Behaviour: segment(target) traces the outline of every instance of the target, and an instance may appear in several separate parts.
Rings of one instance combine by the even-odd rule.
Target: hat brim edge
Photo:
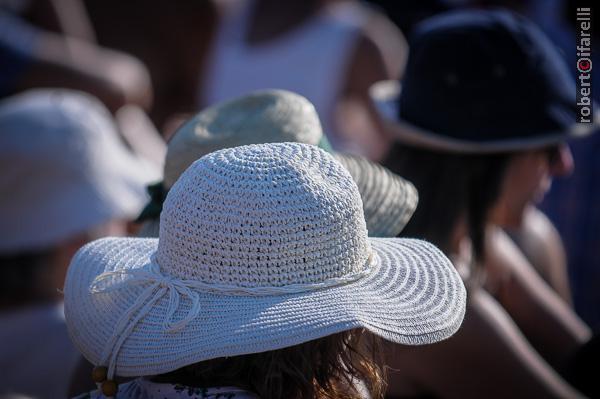
[[[375,105],[387,131],[398,142],[417,147],[462,154],[485,154],[533,150],[553,145],[567,140],[586,137],[600,127],[600,109],[594,113],[594,119],[592,123],[575,123],[562,132],[548,132],[543,137],[511,139],[507,140],[492,140],[484,142],[476,142],[451,138],[419,127],[398,117],[389,115],[389,112],[383,111],[395,107],[400,93],[400,84],[395,81],[383,81],[374,84],[370,91],[371,99]]]
[[[223,317],[231,318],[252,309],[264,317],[279,309],[293,320],[285,323],[278,319],[266,320],[260,317],[222,326],[237,338],[246,338],[238,344],[212,345],[210,349],[194,350],[190,348],[165,354],[159,351],[165,345],[159,345],[156,353],[148,353],[147,346],[142,345],[145,330],[155,329],[146,335],[154,337],[161,336],[160,323],[141,321],[127,340],[117,358],[117,375],[134,376],[159,374],[208,359],[274,350],[299,344],[335,333],[355,328],[365,328],[389,341],[409,345],[429,344],[448,338],[459,328],[465,313],[466,292],[463,284],[449,260],[433,245],[419,240],[388,238],[370,238],[371,245],[381,260],[377,273],[352,283],[307,293],[266,298],[233,298],[234,306],[219,313]],[[156,247],[158,239],[110,238],[96,241],[78,253],[70,267],[65,285],[65,311],[69,333],[75,345],[90,362],[97,365],[103,348],[99,348],[102,342],[106,342],[119,316],[130,304],[125,303],[120,309],[115,307],[124,299],[119,290],[103,294],[89,293],[89,285],[98,274],[121,267],[131,267],[132,263],[122,262],[127,256],[115,256],[122,265],[104,265],[92,259],[107,253],[115,254],[116,247],[124,249],[133,244],[148,249]],[[190,331],[183,330],[172,339],[187,337],[188,345],[201,346],[202,334],[193,334],[190,342]],[[420,275],[423,286],[414,285],[406,286],[415,275]],[[267,340],[261,333],[256,338],[256,331],[261,332],[275,330],[274,336]],[[138,259],[136,267],[141,267],[149,261],[146,255]],[[255,308],[239,309],[246,302],[254,304]],[[210,294],[205,294],[206,306],[211,307]],[[191,323],[185,329],[195,329],[199,325]],[[103,297],[92,298],[93,294]],[[297,325],[299,319],[304,325]]]

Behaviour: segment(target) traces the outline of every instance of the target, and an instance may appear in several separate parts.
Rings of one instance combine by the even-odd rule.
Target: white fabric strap
[[[107,374],[109,381],[114,377],[117,357],[121,347],[139,321],[145,317],[159,300],[168,294],[169,298],[168,307],[162,324],[165,331],[170,332],[177,331],[183,328],[200,313],[200,301],[199,292],[210,292],[225,295],[254,296],[281,295],[312,291],[335,286],[343,285],[360,279],[370,274],[378,263],[378,257],[371,251],[366,263],[360,272],[350,274],[342,277],[332,278],[318,283],[294,284],[284,286],[254,287],[244,287],[220,284],[210,284],[195,280],[181,280],[162,274],[159,265],[153,255],[147,268],[133,269],[126,269],[102,273],[94,279],[89,288],[92,294],[107,293],[134,285],[147,285],[146,289],[139,295],[137,299],[123,314],[115,326],[113,333],[105,345],[101,358],[101,365],[105,365],[109,368]],[[181,295],[192,303],[190,309],[185,317],[178,321],[173,321],[173,317],[181,302]],[[131,276],[116,283],[113,279],[123,276]]]

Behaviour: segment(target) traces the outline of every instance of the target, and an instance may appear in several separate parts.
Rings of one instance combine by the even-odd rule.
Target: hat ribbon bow
[[[113,333],[107,342],[101,356],[101,364],[108,365],[108,376],[110,380],[114,375],[117,356],[120,349],[139,321],[143,319],[152,309],[155,304],[168,293],[169,297],[168,305],[162,325],[166,332],[176,332],[182,329],[200,313],[200,296],[198,292],[211,292],[223,294],[251,296],[282,295],[316,290],[328,287],[343,285],[357,280],[370,274],[378,261],[373,252],[369,250],[369,255],[364,267],[360,270],[342,277],[330,278],[323,282],[292,284],[284,286],[260,287],[245,287],[201,282],[203,281],[178,279],[161,273],[159,265],[153,256],[147,267],[131,269],[124,269],[106,272],[101,274],[94,279],[89,288],[92,294],[107,293],[122,289],[126,289],[132,285],[147,285],[134,302],[121,316],[115,326]],[[178,321],[173,320],[176,312],[180,305],[182,296],[188,299],[191,305],[186,315]],[[116,281],[118,277],[129,276]]]
[[[116,359],[120,349],[139,321],[145,317],[159,300],[168,294],[168,306],[162,324],[165,332],[176,332],[183,328],[198,315],[200,308],[200,299],[199,294],[190,288],[194,282],[181,280],[162,274],[159,265],[153,261],[146,268],[117,270],[103,273],[95,278],[89,288],[92,294],[105,293],[127,288],[132,285],[148,285],[138,296],[136,300],[121,316],[115,326],[113,333],[107,342],[101,357],[101,364],[108,364],[108,375],[110,379],[114,376]],[[174,316],[180,305],[182,296],[188,299],[191,304],[189,311],[182,319],[175,321]],[[115,277],[126,276],[130,276],[115,283]]]

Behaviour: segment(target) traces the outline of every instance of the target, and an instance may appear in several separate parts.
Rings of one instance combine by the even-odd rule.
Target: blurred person
[[[505,230],[523,253],[527,259],[540,275],[567,303],[572,304],[572,295],[567,264],[567,258],[561,236],[549,218],[535,206],[530,206],[522,222],[517,226],[504,226]],[[550,18],[555,16],[559,0],[525,1],[472,1],[439,0],[415,3],[379,0],[368,0],[383,8],[390,17],[401,29],[405,34],[410,35],[414,27],[419,21],[439,13],[453,9],[470,7],[488,8],[502,6],[528,15],[544,17],[544,21],[537,21],[546,33],[562,33],[563,25]],[[575,40],[572,36],[568,42],[564,36],[550,35],[551,39],[559,38],[566,56],[575,55],[570,49]],[[571,7],[573,14],[575,8]]]
[[[548,284],[566,301],[571,304],[573,300],[572,293],[577,295],[576,310],[588,323],[597,324],[599,317],[596,309],[600,299],[595,288],[600,281],[600,275],[594,265],[596,257],[594,243],[600,230],[594,231],[594,219],[595,215],[586,204],[589,185],[575,184],[589,179],[588,166],[593,164],[593,160],[588,158],[589,151],[581,150],[588,145],[579,143],[572,148],[573,156],[579,166],[577,173],[586,176],[581,179],[574,177],[556,180],[558,187],[546,196],[544,202],[539,205],[543,212],[533,207],[526,213],[524,221],[521,226],[506,229],[519,248]],[[550,0],[508,1],[481,0],[467,2],[470,7],[507,7],[529,17],[548,37],[557,47],[569,65],[573,65],[569,72],[575,76],[577,56],[574,47],[576,43],[575,22],[577,5],[575,1]],[[598,93],[597,71],[592,70],[591,75],[592,93]],[[592,145],[596,138],[591,137],[588,141]],[[573,283],[577,286],[573,291],[569,288]],[[590,57],[594,61],[597,56],[594,52]],[[573,201],[574,208],[567,203]]]
[[[372,159],[381,159],[388,148],[389,140],[382,130],[368,96],[368,87],[378,80],[399,78],[404,66],[406,42],[400,32],[384,15],[357,2],[346,0],[319,0],[283,2],[271,0],[241,1],[216,1],[219,13],[218,28],[209,53],[199,92],[199,104],[210,105],[254,90],[273,88],[286,89],[305,96],[316,106],[326,134],[334,149],[366,156]]]
[[[373,89],[388,128],[398,141],[384,165],[413,181],[420,193],[420,206],[402,234],[428,239],[436,244],[450,257],[471,289],[465,326],[452,340],[422,350],[410,350],[411,366],[400,369],[391,389],[408,394],[411,389],[441,397],[574,397],[578,395],[559,375],[590,337],[589,329],[539,276],[525,257],[500,227],[520,226],[529,206],[543,197],[553,176],[569,173],[574,165],[565,139],[590,133],[594,126],[576,124],[574,85],[559,55],[538,29],[522,17],[503,11],[465,11],[443,14],[422,22],[411,39],[408,65],[401,89],[388,81]],[[394,351],[404,358],[404,349],[398,348]]]
[[[165,143],[147,115],[152,99],[152,86],[145,66],[137,59],[124,52],[97,46],[94,30],[88,18],[84,3],[79,0],[43,0],[32,2],[15,0],[0,4],[0,18],[4,18],[3,35],[6,43],[0,45],[7,47],[4,56],[4,85],[0,81],[0,96],[6,95],[2,89],[8,93],[17,92],[30,87],[63,87],[79,89],[93,94],[105,103],[115,115],[119,133],[128,147],[144,160],[148,167],[158,172],[164,159]],[[39,57],[64,65],[50,65],[44,61],[39,66]]]
[[[73,7],[71,3],[80,5],[79,1],[73,0],[65,4],[61,3],[49,8],[55,10],[58,16],[45,9],[41,12],[35,13],[31,10],[57,2],[49,1],[23,2],[1,2],[0,8],[0,97],[5,97],[31,88],[42,87],[62,87],[84,91],[98,97],[113,113],[126,104],[134,104],[148,110],[152,101],[152,88],[148,73],[144,65],[137,59],[127,54],[98,46],[92,41],[93,35],[86,33],[88,27],[83,23],[84,28],[71,27],[83,18],[85,9]],[[36,16],[37,26],[26,18],[29,12]],[[46,24],[56,30],[51,30],[39,26],[47,19],[53,20]],[[67,11],[68,17],[59,18]]]
[[[572,176],[567,179],[558,179],[553,185],[551,190],[540,206],[556,226],[565,243],[566,251],[571,279],[573,302],[576,310],[580,316],[590,324],[595,331],[600,331],[600,293],[598,289],[600,285],[600,265],[599,261],[600,235],[600,209],[597,205],[600,201],[600,141],[600,135],[595,134],[570,145],[573,149],[573,157],[577,166]]]
[[[177,115],[181,114],[192,115],[197,112],[197,93],[201,78],[204,74],[209,45],[214,35],[217,22],[216,6],[212,0],[180,0],[175,3],[167,0],[129,0],[125,2],[118,0],[84,0],[84,4],[99,45],[121,51],[132,55],[141,60],[148,69],[154,95],[151,109],[149,113],[150,118],[166,139],[171,131],[169,124],[172,119],[178,120]]]
[[[66,397],[69,379],[78,356],[68,337],[63,315],[61,291],[67,267],[73,254],[84,244],[92,239],[108,235],[123,235],[126,231],[126,222],[138,213],[145,201],[144,186],[151,178],[139,162],[120,142],[111,114],[99,101],[83,93],[59,90],[34,90],[0,101],[0,272],[1,276],[0,321],[0,394],[17,393],[40,398]]]
[[[168,193],[161,216],[160,238],[106,238],[88,244],[73,257],[65,284],[65,311],[67,324],[75,345],[95,366],[93,378],[100,388],[81,397],[159,398],[382,398],[385,385],[384,371],[377,357],[378,338],[365,336],[368,331],[389,341],[406,345],[426,345],[448,338],[461,326],[467,294],[461,280],[449,260],[435,246],[420,240],[368,237],[359,190],[350,175],[332,155],[313,145],[287,142],[243,146],[216,151],[202,157],[185,170]],[[137,377],[128,383],[116,385],[114,376]]]
[[[577,313],[589,324],[600,329],[600,312],[596,311],[600,303],[600,293],[596,288],[600,282],[600,269],[596,250],[600,234],[600,213],[594,211],[593,206],[600,198],[591,188],[596,187],[598,180],[594,173],[594,163],[597,158],[592,149],[600,139],[596,135],[573,145],[571,150],[578,165],[575,176],[558,179],[539,206],[543,213],[535,207],[530,207],[521,226],[505,229],[531,264],[551,287],[568,303],[575,306]],[[577,56],[574,47],[576,40],[576,9],[585,5],[572,0],[539,0],[517,1],[495,0],[465,1],[461,6],[488,8],[501,6],[519,12],[531,19],[559,49],[569,65],[573,65],[569,72],[575,77]],[[597,70],[591,70],[592,95],[598,100],[600,77]],[[597,32],[592,31],[592,42],[597,41]],[[592,64],[598,57],[596,52],[591,53]]]
[[[24,5],[21,9],[13,7],[12,14],[39,31],[38,34],[26,34],[24,28],[20,38],[11,37],[9,28],[7,38],[17,45],[27,43],[34,36],[43,36],[49,39],[39,39],[43,48],[47,47],[63,60],[70,63],[78,63],[90,76],[84,77],[73,71],[56,81],[57,77],[45,70],[42,82],[28,82],[29,86],[61,86],[80,89],[92,93],[105,102],[114,114],[118,129],[127,146],[146,162],[148,167],[157,172],[161,168],[164,157],[165,143],[149,118],[147,112],[151,111],[152,99],[152,87],[149,74],[144,64],[125,51],[116,51],[106,46],[100,47],[97,43],[95,30],[88,17],[85,5],[82,0],[42,0],[31,2],[17,0],[9,4]],[[59,48],[58,41],[62,41],[70,53],[66,55]],[[90,77],[97,82],[89,86],[80,86],[91,82]],[[8,58],[15,57],[13,52]],[[66,61],[72,56],[72,61]],[[97,79],[91,76],[97,74]]]

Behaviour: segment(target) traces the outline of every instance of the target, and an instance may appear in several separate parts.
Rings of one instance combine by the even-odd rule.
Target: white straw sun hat
[[[33,90],[1,101],[0,104],[0,221],[0,252],[14,252],[47,248],[75,234],[81,233],[115,218],[133,218],[139,213],[147,199],[144,186],[156,176],[149,175],[139,162],[120,141],[110,113],[98,100],[86,94],[67,90]]]
[[[347,171],[329,154],[315,146],[293,143],[248,145],[219,151],[203,157],[186,170],[169,192],[161,216],[160,238],[108,238],[92,242],[78,251],[69,268],[64,289],[67,326],[74,344],[92,364],[108,367],[108,377],[157,375],[208,359],[269,351],[291,346],[353,328],[365,328],[389,341],[413,345],[433,343],[447,338],[459,328],[465,311],[466,293],[463,283],[449,260],[433,245],[420,240],[368,237],[358,190]]]
[[[152,202],[148,206],[141,219],[145,220],[154,217],[154,221],[147,221],[139,234],[149,237],[158,236],[158,215],[166,192],[186,169],[196,160],[213,151],[244,145],[277,142],[295,142],[316,145],[329,151],[330,147],[322,130],[318,115],[313,105],[305,98],[295,93],[283,90],[261,90],[221,103],[201,111],[179,128],[169,143],[164,169],[164,182],[151,187]],[[418,200],[417,190],[411,183],[382,167],[359,156],[337,153],[333,154],[348,170],[357,183],[363,202],[369,236],[382,237],[392,237],[397,236],[415,211]]]

